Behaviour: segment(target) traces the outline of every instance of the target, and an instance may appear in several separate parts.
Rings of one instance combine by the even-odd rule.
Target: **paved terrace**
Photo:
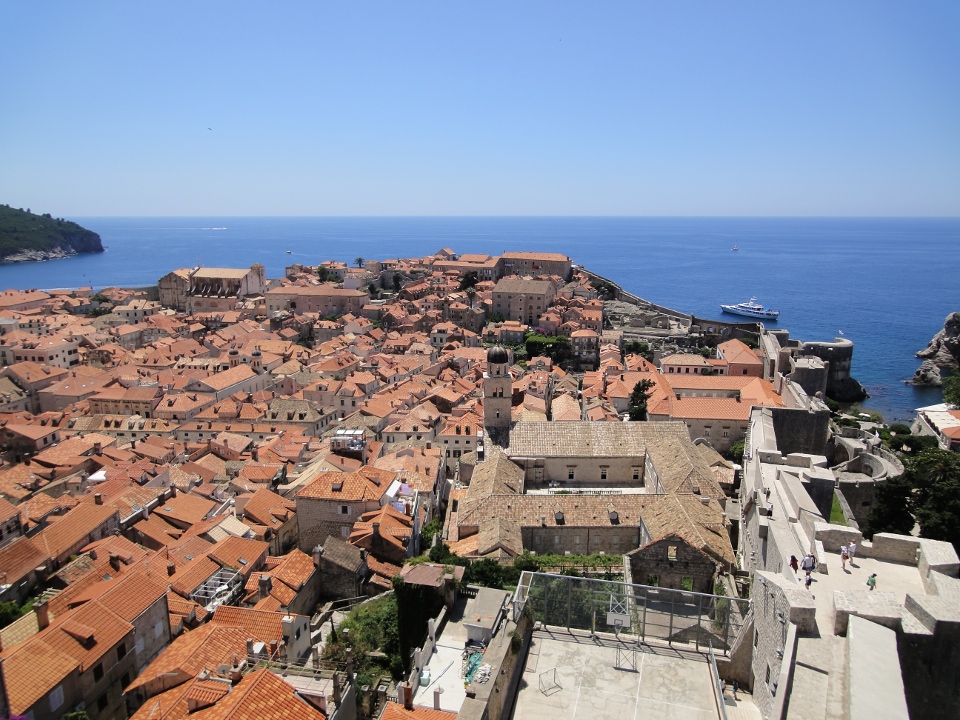
[[[722,720],[721,702],[730,720],[759,720],[760,714],[747,694],[741,692],[736,702],[728,689],[721,701],[716,690],[708,658],[706,654],[657,645],[618,641],[613,635],[591,636],[589,632],[549,628],[534,632],[513,715],[516,720]]]

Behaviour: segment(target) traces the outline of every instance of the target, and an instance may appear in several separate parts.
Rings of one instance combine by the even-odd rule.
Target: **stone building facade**
[[[304,552],[312,552],[313,548],[324,543],[327,537],[332,536],[346,540],[349,536],[353,525],[363,513],[379,509],[387,489],[395,477],[395,473],[364,466],[355,473],[337,472],[318,472],[316,478],[303,486],[296,496],[296,510],[298,518],[300,536],[299,545]]]
[[[556,296],[556,288],[552,282],[545,280],[536,280],[517,277],[506,277],[499,281],[493,291],[492,311],[507,320],[511,320],[532,325],[553,302]]]
[[[714,578],[716,573],[716,562],[707,555],[689,544],[686,540],[675,534],[671,534],[627,553],[626,561],[630,563],[632,576],[635,583],[665,588],[685,590],[703,593],[713,593]]]
[[[504,274],[540,276],[555,275],[566,281],[571,278],[572,262],[570,258],[559,253],[515,252],[508,252],[501,256]]]

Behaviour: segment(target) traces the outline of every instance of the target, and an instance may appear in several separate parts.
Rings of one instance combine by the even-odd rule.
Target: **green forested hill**
[[[103,248],[99,235],[82,227],[74,222],[53,218],[50,214],[37,215],[30,212],[0,204],[0,260],[14,259],[24,253],[43,253],[64,254],[102,252]]]

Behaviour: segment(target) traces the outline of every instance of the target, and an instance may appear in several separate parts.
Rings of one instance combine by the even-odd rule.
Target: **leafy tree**
[[[745,442],[742,438],[732,443],[729,452],[733,460],[738,464],[742,464],[745,450]]]
[[[356,607],[341,624],[336,639],[329,639],[323,651],[323,660],[345,663],[347,646],[352,647],[355,664],[357,687],[371,683],[381,673],[388,672],[397,680],[406,672],[406,662],[401,652],[401,638],[398,618],[399,614],[397,595],[390,595]],[[344,630],[349,631],[348,638],[344,636]],[[378,655],[377,651],[384,654],[385,658]]]
[[[637,354],[652,362],[653,358],[653,354],[648,343],[640,341],[630,341],[625,346],[625,350],[626,354]]]
[[[944,402],[954,406],[960,407],[960,371],[957,371],[944,380],[942,388]]]
[[[909,508],[912,494],[912,488],[910,482],[904,477],[885,480],[877,485],[873,506],[868,519],[863,529],[865,537],[872,538],[875,533],[882,532],[889,532],[899,534],[909,534],[913,529],[915,522]]]
[[[505,319],[502,314],[495,312],[488,317],[488,321],[495,324],[504,322]]]
[[[548,337],[534,333],[530,333],[527,337],[525,342],[526,354],[528,358],[540,356],[546,356],[551,358],[556,364],[568,359],[571,355],[571,347],[569,338],[562,336],[558,336]]]
[[[21,609],[15,602],[2,602],[0,605],[0,627],[4,627],[18,619],[21,615]]]
[[[458,557],[452,554],[448,546],[444,543],[438,543],[438,544],[430,548],[428,555],[431,562],[439,564],[447,564],[452,561],[450,559]]]
[[[940,449],[930,449],[923,451],[908,463],[905,477],[915,490],[912,500],[913,513],[920,526],[920,537],[951,542],[956,549],[960,549],[960,455]]]
[[[431,521],[422,527],[420,535],[420,545],[421,551],[432,546],[434,536],[441,532],[443,523],[442,517],[433,517]]]
[[[479,281],[478,275],[476,271],[469,271],[460,278],[459,291],[464,291],[477,285]]]
[[[647,418],[647,402],[650,394],[650,390],[654,387],[654,383],[647,379],[643,379],[636,384],[630,396],[628,408],[629,417],[631,421],[645,421]]]
[[[927,448],[905,461],[906,470],[902,477],[888,480],[878,485],[874,503],[864,534],[869,537],[878,532],[911,533],[915,523],[920,524],[920,537],[950,542],[960,550],[960,455],[937,448]]]
[[[357,257],[354,261],[357,267],[360,268],[364,265],[365,260],[361,257]]]
[[[73,710],[66,713],[62,716],[61,720],[90,720],[89,714],[84,710]],[[10,720],[13,720],[13,716],[11,716]]]
[[[392,284],[395,292],[399,292],[402,287],[403,281],[403,276],[399,272],[395,272],[392,277]]]
[[[936,437],[929,435],[917,435],[899,436],[891,437],[891,445],[894,449],[903,453],[909,456],[913,456],[917,455],[925,450],[934,450],[940,448]]]

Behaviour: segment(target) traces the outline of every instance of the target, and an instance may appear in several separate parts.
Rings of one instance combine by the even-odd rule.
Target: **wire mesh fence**
[[[621,582],[529,572],[523,572],[515,594],[514,609],[517,618],[526,608],[532,613],[533,619],[544,625],[593,632],[615,633],[620,639],[632,638],[642,642],[651,640],[687,645],[699,650],[712,646],[716,651],[727,654],[743,627],[750,601],[737,598],[631,584]]]

